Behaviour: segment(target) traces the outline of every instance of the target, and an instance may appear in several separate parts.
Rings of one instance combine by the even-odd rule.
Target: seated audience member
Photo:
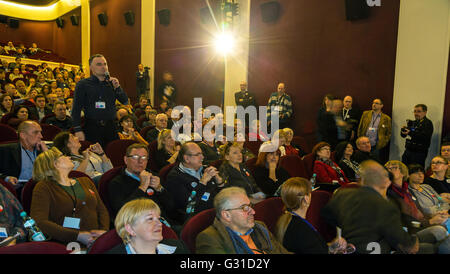
[[[11,73],[14,69],[15,68],[20,68],[20,63],[21,65],[22,58],[18,57],[16,57],[15,60],[15,62],[11,62],[8,64],[8,68]]]
[[[12,112],[14,109],[14,102],[12,98],[9,94],[2,94],[0,97],[0,119],[6,114]]]
[[[416,205],[426,217],[430,218],[437,214],[441,209],[439,203],[439,199],[440,195],[429,185],[423,184],[425,176],[423,167],[418,164],[413,164],[409,166],[409,190],[412,195],[415,199],[413,199]],[[441,197],[442,201],[447,204],[441,205],[442,209],[446,208],[450,202],[450,199],[447,197]]]
[[[376,155],[371,152],[371,146],[370,141],[368,137],[362,136],[364,137],[359,137],[356,141],[357,150],[355,152],[353,156],[353,160],[360,165],[363,161],[368,160],[373,160],[379,162],[380,162],[380,159]]]
[[[338,250],[343,254],[347,246],[345,239],[338,237],[328,244],[326,242],[313,225],[306,220],[306,215],[311,202],[311,197],[312,187],[310,182],[304,178],[294,177],[286,181],[281,187],[281,198],[286,209],[284,213],[278,220],[276,228],[276,233],[277,239],[287,250],[296,254],[323,254],[334,253]]]
[[[449,164],[450,165],[450,142],[443,142],[441,146],[441,154],[440,154]],[[447,168],[446,178],[450,178],[450,166],[449,166],[448,170]]]
[[[21,102],[23,101],[18,99],[21,99],[19,95],[18,97],[17,90],[14,84],[10,83],[8,83],[4,86],[5,92],[5,94],[7,94],[11,96],[13,100],[16,104]]]
[[[47,84],[51,85],[52,83],[56,83],[56,81],[54,77],[53,72],[50,70],[48,70],[45,75],[46,76],[46,80]]]
[[[1,61],[0,64],[0,92],[3,93],[4,91],[4,87],[8,81],[6,78],[6,74],[5,70],[1,67]]]
[[[145,111],[145,109],[148,104],[148,100],[146,96],[147,95],[141,95],[139,99],[139,103],[136,105],[135,106],[135,111],[141,110]]]
[[[317,175],[316,179],[318,183],[335,184],[343,185],[350,182],[347,178],[343,171],[331,158],[331,148],[329,144],[325,142],[320,142],[313,148],[312,152],[316,157],[314,164],[314,170],[313,172]]]
[[[353,182],[357,182],[359,178],[359,164],[353,160],[353,146],[349,141],[345,141],[340,143],[336,146],[335,153],[335,160],[343,171],[346,176],[349,180]]]
[[[288,254],[289,252],[279,243],[268,229],[265,224],[254,219],[255,212],[249,199],[244,189],[237,187],[229,187],[218,193],[214,200],[214,207],[216,211],[216,217],[213,224],[199,234],[196,239],[196,253],[201,254]]]
[[[12,82],[16,79],[24,79],[24,75],[20,73],[20,69],[19,67],[15,67],[12,72],[12,73],[9,74],[9,81]]]
[[[38,94],[38,92],[36,88],[33,88],[29,90],[26,96],[26,99],[27,101],[32,103],[35,104],[35,99]]]
[[[81,144],[76,136],[66,131],[64,131],[57,134],[53,140],[53,145],[61,151],[65,156],[69,156],[73,162],[75,170],[82,172],[88,175],[94,182],[97,186],[102,175],[106,172],[113,168],[113,166],[110,160],[104,152],[101,146],[97,143],[91,146],[84,151],[80,153]]]
[[[47,96],[47,106],[51,109],[53,109],[55,105],[58,101],[58,98],[56,94],[54,93],[49,93]]]
[[[193,142],[187,142],[182,145],[178,155],[177,161],[179,164],[173,167],[167,176],[164,186],[174,197],[176,210],[185,216],[185,219],[189,218],[191,215],[213,207],[213,200],[216,195],[224,185],[223,181],[215,167],[203,166],[203,154],[199,146]],[[190,197],[193,202],[193,211],[187,212],[187,208]]]
[[[235,143],[236,143],[240,146],[242,154],[243,154],[243,162],[245,162],[256,157],[252,152],[252,151],[245,147],[244,146],[245,142],[245,138],[244,136],[239,134],[240,133],[236,133],[235,138]],[[220,149],[222,155],[223,155],[223,151],[222,147],[225,147],[223,146],[222,146],[218,149]]]
[[[246,192],[252,203],[255,204],[265,199],[265,194],[261,191],[257,185],[255,180],[244,163],[243,158],[242,149],[238,142],[231,142],[226,144],[223,152],[223,162],[219,170],[221,176],[225,182],[226,186],[234,186],[243,188]]]
[[[63,131],[69,131],[72,126],[72,118],[69,116],[67,116],[66,109],[66,104],[63,102],[56,102],[54,106],[54,112],[55,116],[51,117],[46,120],[46,124],[53,125],[59,128]]]
[[[21,99],[27,99],[27,91],[26,86],[24,81],[20,80],[19,80],[16,82],[17,94]]]
[[[121,118],[119,122],[120,123],[121,133],[119,130],[118,134],[120,139],[124,140],[134,140],[145,145],[146,145],[150,144],[135,130],[134,125],[134,121],[131,115],[126,115]]]
[[[35,106],[29,108],[30,114],[30,118],[32,119],[40,122],[45,116],[52,114],[52,110],[47,107],[46,104],[46,100],[44,95],[40,94],[38,94],[35,98]]]
[[[36,159],[33,169],[33,178],[37,183],[33,191],[33,195],[30,214],[44,234],[49,236],[52,240],[67,244],[68,243],[77,241],[88,247],[92,244],[95,239],[104,233],[109,229],[109,215],[94,185],[91,180],[85,177],[74,179],[69,178],[68,175],[74,166],[69,156],[64,156],[56,147],[42,153]]]
[[[411,194],[408,189],[408,184],[406,180],[408,176],[408,169],[401,161],[391,160],[385,164],[386,169],[391,173],[392,183],[387,191],[387,195],[397,206],[400,210],[403,224],[409,231],[414,229],[413,222],[418,222],[421,226],[417,233],[420,243],[420,248],[434,250],[437,246],[439,249],[439,253],[450,253],[450,238],[442,243],[439,243],[447,238],[447,232],[445,228],[439,225],[446,221],[448,217],[448,212],[443,215],[437,215],[430,219],[426,219],[422,212],[416,207]],[[428,228],[423,229],[424,226]]]
[[[362,163],[360,168],[361,182],[362,187],[358,188],[344,189],[337,192],[321,211],[321,216],[329,223],[334,226],[339,226],[342,230],[342,235],[348,243],[352,243],[356,248],[356,253],[360,253],[367,254],[373,251],[370,244],[376,242],[379,246],[378,251],[382,254],[390,254],[392,250],[404,253],[414,254],[419,251],[419,242],[417,238],[408,234],[403,228],[400,212],[394,204],[388,201],[386,193],[391,183],[389,179],[388,172],[383,166],[372,160],[369,160]]]
[[[220,153],[218,144],[216,143],[215,134],[215,130],[213,129],[212,128],[211,132],[207,132],[207,131],[203,132],[203,141],[198,144],[200,147],[204,156],[204,158],[203,162],[207,165],[209,165],[216,161],[220,159]]]
[[[425,184],[432,186],[435,191],[442,196],[450,196],[450,179],[446,179],[446,174],[449,167],[448,165],[448,161],[441,156],[437,156],[432,159],[431,164],[431,169],[433,174],[425,179]]]
[[[29,119],[28,111],[28,108],[25,106],[23,105],[19,105],[14,108],[13,115],[7,122],[8,125],[17,130],[19,125],[23,122]]]
[[[24,52],[22,48],[17,48],[17,50],[15,56],[19,58],[27,58],[27,57],[24,53]]]
[[[72,109],[73,105],[73,102],[74,98],[72,97],[67,97],[64,101],[66,104],[66,114],[67,116],[71,116]]]
[[[39,52],[40,51],[42,50],[36,46],[38,45],[36,43],[32,43],[32,46],[28,49],[28,53],[31,55],[33,55]]]
[[[150,105],[149,107],[148,105],[145,110],[145,116],[147,120],[143,122],[142,127],[143,128],[147,127],[148,126],[156,126],[156,120],[157,112],[155,109],[151,109]]]
[[[149,199],[136,199],[125,204],[119,211],[115,220],[115,227],[118,234],[122,239],[123,242],[105,253],[108,254],[189,254],[189,251],[181,240],[173,239],[163,239],[162,230],[162,224],[160,220],[161,211],[157,204],[153,201]]]
[[[289,128],[286,128],[282,130],[284,131],[286,137],[286,141],[284,145],[286,151],[286,155],[297,155],[301,157],[307,154],[299,147],[292,144],[291,143],[293,139],[294,135],[294,134],[293,130]]]
[[[0,178],[15,185],[16,190],[24,186],[22,185],[32,179],[32,168],[37,155],[48,149],[46,145],[42,140],[42,130],[39,124],[33,121],[25,121],[20,124],[18,128],[19,142],[17,143],[6,144],[0,145]]]
[[[165,113],[169,107],[168,102],[164,100],[159,104],[158,113]]]
[[[163,217],[169,220],[169,222],[177,220],[177,216],[174,212],[174,203],[170,193],[160,184],[160,178],[145,170],[147,166],[148,156],[148,146],[141,144],[133,144],[127,148],[127,151],[124,160],[126,167],[121,170],[120,174],[112,179],[108,186],[108,196],[114,215],[115,216],[122,206],[129,201],[139,198],[146,198],[154,200],[161,208]]]
[[[47,97],[48,94],[49,96],[50,90],[50,86],[47,84],[43,86],[41,90],[41,94],[42,94]]]
[[[272,141],[271,139],[272,144],[278,144],[278,148],[280,151],[281,152],[280,157],[282,157],[286,155],[286,150],[284,146],[285,145],[287,141],[287,137],[285,132],[281,129],[279,130],[277,130],[272,137]]]
[[[290,178],[289,173],[283,168],[279,165],[279,161],[281,152],[277,147],[270,142],[266,142],[261,145],[256,163],[255,164],[255,170],[253,175],[257,185],[267,197],[275,196],[274,195],[276,191],[286,180]]]
[[[174,133],[169,129],[164,129],[159,133],[158,137],[158,141],[157,150],[155,154],[155,162],[157,166],[155,171],[159,171],[165,166],[176,162],[180,148],[180,146],[176,144],[174,137]]]
[[[1,184],[0,185],[0,229],[4,230],[0,236],[0,242],[4,240],[9,237],[14,237],[18,233],[20,234],[18,238],[9,244],[10,246],[16,244],[16,242],[22,242],[26,241],[27,232],[24,227],[24,223],[20,213],[24,211],[21,204],[15,196],[6,188]]]
[[[16,48],[13,44],[13,42],[9,41],[5,47],[4,46],[5,50],[10,51],[16,51]]]
[[[152,129],[148,131],[147,135],[145,137],[146,140],[150,143],[158,139],[158,135],[162,130],[167,128],[167,123],[168,119],[166,114],[162,113],[161,113],[157,115],[155,119],[155,128]]]

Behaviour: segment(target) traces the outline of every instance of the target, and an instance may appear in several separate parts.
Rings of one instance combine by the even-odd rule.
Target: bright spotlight
[[[215,47],[218,53],[225,55],[226,55],[232,52],[233,51],[235,42],[233,37],[231,34],[227,33],[222,33],[216,37],[215,42]]]

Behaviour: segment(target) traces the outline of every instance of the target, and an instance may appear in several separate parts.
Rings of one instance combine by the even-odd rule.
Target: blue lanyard
[[[294,212],[292,211],[287,211],[290,213],[295,216],[296,216],[302,220],[304,222],[312,229],[317,233],[318,233],[317,229],[309,222],[305,219],[300,216]]]

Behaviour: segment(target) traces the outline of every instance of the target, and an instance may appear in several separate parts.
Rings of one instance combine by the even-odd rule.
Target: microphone
[[[104,75],[105,77],[105,81],[109,81],[110,79],[110,75],[108,71],[106,71]]]

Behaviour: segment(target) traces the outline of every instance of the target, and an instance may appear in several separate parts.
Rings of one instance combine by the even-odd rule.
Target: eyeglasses
[[[204,154],[200,152],[201,153],[191,154],[186,154],[189,156],[196,157]]]
[[[131,155],[128,155],[127,157],[137,161],[140,160],[141,160],[145,161],[149,159],[149,157],[147,156]]]
[[[391,170],[397,170],[400,168],[397,166],[390,166],[386,168],[390,171]]]
[[[242,211],[247,213],[251,211],[251,208],[252,210],[254,206],[251,202],[250,204],[246,204],[242,205],[239,207],[230,209],[226,209],[225,211],[238,210],[242,210]]]
[[[436,165],[443,164],[443,165],[447,163],[439,161],[437,162],[431,162],[431,165]]]

